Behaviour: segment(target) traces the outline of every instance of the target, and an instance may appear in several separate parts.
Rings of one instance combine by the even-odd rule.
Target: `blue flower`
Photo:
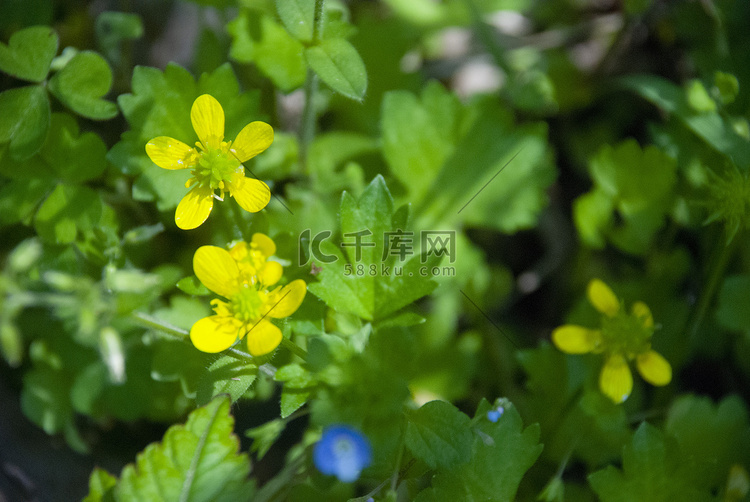
[[[324,430],[320,441],[315,445],[313,453],[313,460],[318,470],[327,475],[335,475],[341,482],[352,482],[359,478],[361,471],[371,464],[372,454],[370,444],[366,437],[356,430],[346,425],[329,426]]]
[[[495,408],[487,412],[487,419],[491,422],[496,423],[502,416],[505,410],[504,406],[502,404],[498,404]],[[498,400],[501,401],[503,400]]]

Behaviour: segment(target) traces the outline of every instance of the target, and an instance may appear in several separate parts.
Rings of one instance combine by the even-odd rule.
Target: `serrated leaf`
[[[418,204],[428,192],[431,185],[444,163],[454,150],[460,132],[459,127],[461,111],[461,105],[456,96],[445,91],[439,84],[431,83],[426,86],[422,93],[421,99],[413,94],[405,91],[396,91],[385,94],[382,105],[382,121],[381,126],[383,145],[383,152],[394,176],[410,190],[410,202]]]
[[[327,241],[322,242],[321,251],[335,260],[323,264],[318,276],[319,281],[308,286],[309,290],[336,310],[352,313],[366,320],[378,320],[383,319],[433,291],[437,284],[431,277],[431,269],[440,259],[436,252],[429,256],[413,256],[406,262],[396,262],[396,256],[384,256],[384,243],[387,233],[393,231],[393,200],[382,176],[378,175],[366,188],[358,201],[346,191],[342,196],[340,213],[341,227],[345,240],[342,244],[344,253]],[[359,233],[360,247],[355,245]]]
[[[472,452],[473,435],[470,429],[470,418],[449,403],[442,401],[430,401],[417,410],[407,412],[407,423],[405,437],[405,443],[414,456],[425,462],[431,469],[442,468],[451,468],[468,461]]]
[[[34,225],[40,237],[47,242],[59,244],[68,244],[74,242],[79,231],[90,230],[98,223],[102,213],[103,206],[99,195],[94,191],[86,187],[59,184],[36,212]]]
[[[253,440],[250,451],[257,453],[258,460],[262,459],[281,434],[286,429],[286,421],[281,419],[276,419],[259,426],[245,431],[245,436]]]
[[[83,502],[109,502],[114,501],[113,494],[113,489],[117,483],[117,478],[106,471],[96,466],[89,477],[89,493],[83,500]]]
[[[115,490],[116,499],[121,502],[138,502],[146,500],[157,502],[170,502],[179,500],[193,502],[229,502],[251,500],[253,495],[252,484],[247,480],[250,470],[249,460],[245,454],[238,454],[239,442],[233,431],[234,421],[229,413],[230,398],[223,396],[215,399],[205,406],[192,411],[185,425],[174,425],[167,430],[161,443],[152,444],[136,457],[135,463],[125,466]]]
[[[631,444],[625,446],[623,450],[623,471],[611,466],[589,475],[588,480],[594,491],[603,502],[629,502],[635,500],[680,500],[703,501],[713,500],[708,492],[702,492],[696,489],[681,462],[681,456],[675,445],[665,438],[659,430],[645,422],[638,428],[633,436]]]
[[[11,158],[17,160],[26,160],[40,150],[46,138],[50,123],[50,104],[45,90],[40,86],[28,86],[7,90],[0,94],[0,144],[9,142],[9,153]]]
[[[666,432],[675,438],[680,448],[681,458],[689,467],[691,481],[698,486],[712,491],[721,489],[726,480],[727,474],[733,464],[741,465],[747,462],[747,453],[750,449],[750,426],[747,407],[738,396],[725,397],[719,404],[713,404],[709,398],[686,395],[675,400],[669,410],[664,428]]]
[[[325,39],[318,45],[305,49],[305,57],[308,65],[331,89],[351,99],[359,101],[363,99],[367,88],[367,75],[365,65],[356,49],[346,40],[341,38]]]
[[[297,39],[304,42],[312,41],[314,24],[314,16],[315,0],[276,0],[276,5],[277,11],[282,22],[289,33]]]
[[[8,45],[0,43],[0,70],[14,77],[31,82],[42,82],[48,74],[51,62],[57,52],[58,46],[58,36],[52,28],[45,26],[33,26],[15,32],[10,38]]]
[[[112,84],[112,72],[106,61],[97,53],[90,51],[82,51],[77,54],[59,71],[49,80],[48,87],[51,93],[67,107],[78,114],[91,119],[100,120],[113,118],[118,112],[117,107],[114,103],[100,99],[109,92]]]
[[[232,402],[236,401],[250,388],[257,376],[257,366],[230,356],[222,356],[211,364],[200,378],[197,388],[196,402],[203,405],[219,394],[229,394]]]
[[[438,83],[432,82],[426,86],[419,99],[402,91],[389,92],[384,99],[381,132],[384,145],[383,149],[391,171],[402,183],[408,192],[407,200],[415,205],[416,228],[449,228],[466,224],[495,228],[508,233],[533,226],[539,213],[546,204],[546,187],[554,181],[555,173],[547,142],[547,128],[545,123],[515,124],[510,112],[491,100],[478,100],[465,107]]]
[[[676,182],[676,162],[651,144],[642,150],[635,140],[626,140],[613,147],[609,145],[603,146],[591,160],[589,168],[596,187],[590,192],[581,196],[575,203],[574,210],[575,222],[583,238],[594,246],[601,246],[605,238],[629,253],[643,253],[648,249],[655,234],[663,224],[674,197],[673,189]],[[615,225],[615,210],[623,222]]]
[[[280,382],[284,382],[281,398],[281,418],[285,418],[304,405],[308,400],[317,382],[313,375],[299,364],[289,364],[279,368],[275,374],[274,379]]]
[[[419,502],[435,501],[440,502],[476,502],[490,500],[497,502],[513,501],[520,482],[524,474],[534,463],[542,450],[542,445],[538,444],[540,432],[539,426],[535,424],[523,429],[522,420],[515,407],[508,407],[497,422],[493,423],[484,418],[489,407],[485,400],[478,410],[474,426],[478,432],[473,434],[472,450],[469,461],[456,467],[437,470],[432,480],[432,488],[421,491],[415,500]]]

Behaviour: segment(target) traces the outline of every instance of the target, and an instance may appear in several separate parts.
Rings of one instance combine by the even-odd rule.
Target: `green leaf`
[[[52,115],[51,125],[47,141],[42,149],[41,156],[60,180],[72,183],[78,183],[94,179],[103,173],[106,168],[106,157],[107,149],[105,144],[97,134],[90,132],[81,134],[75,119],[69,115],[56,113]]]
[[[247,478],[250,471],[250,462],[245,454],[238,454],[239,442],[233,431],[234,422],[230,414],[230,398],[223,396],[215,399],[205,406],[197,409],[190,414],[185,425],[174,425],[167,430],[161,443],[151,444],[137,456],[135,463],[125,466],[115,490],[116,501],[124,502],[155,501],[228,502],[252,500],[253,488]]]
[[[42,82],[48,74],[51,62],[57,52],[59,40],[57,34],[52,28],[45,26],[33,26],[16,32],[10,38],[8,45],[0,43],[0,70],[18,79],[34,82]]]
[[[313,36],[314,22],[314,14],[315,0],[276,0],[276,6],[280,19],[289,33],[298,40],[305,42],[310,42]]]
[[[306,403],[315,387],[317,382],[314,376],[299,364],[290,364],[280,367],[277,371],[274,377],[275,381],[284,382],[281,398],[281,418],[286,418]]]
[[[122,50],[121,46],[124,41],[137,39],[142,37],[144,29],[142,20],[140,15],[122,12],[105,11],[98,15],[95,22],[94,27],[97,39],[103,54],[117,67],[122,58],[121,52]]]
[[[491,406],[484,400],[479,406],[474,422],[474,430],[471,454],[468,462],[454,467],[437,470],[432,480],[432,487],[422,491],[416,498],[416,502],[453,502],[457,501],[474,502],[490,500],[498,502],[513,501],[521,479],[526,472],[534,463],[542,450],[542,445],[538,444],[540,431],[539,426],[535,424],[524,429],[520,416],[514,406],[507,406],[502,416],[495,424],[486,419],[486,414]]]
[[[255,428],[249,429],[245,432],[245,436],[253,440],[250,451],[257,453],[258,460],[262,459],[281,434],[286,429],[286,421],[281,419],[275,419]]]
[[[688,395],[677,398],[670,407],[665,424],[665,431],[677,440],[683,462],[689,465],[691,482],[704,489],[716,491],[722,488],[732,464],[746,464],[750,447],[750,426],[747,407],[738,396],[725,397],[718,405],[711,402],[709,398]]]
[[[602,247],[605,238],[627,252],[637,254],[647,251],[653,238],[662,226],[675,196],[674,191],[676,180],[676,162],[653,145],[642,149],[635,140],[630,139],[614,146],[606,145],[591,159],[589,169],[595,184],[594,190],[578,198],[574,206],[575,221],[581,235],[589,243],[596,247]],[[615,213],[623,222],[617,223]]]
[[[310,284],[307,288],[331,307],[342,312],[349,312],[367,320],[378,320],[383,319],[433,291],[437,284],[431,277],[431,269],[440,259],[436,252],[430,256],[413,256],[406,262],[397,261],[397,256],[389,256],[384,259],[384,242],[387,232],[395,232],[393,200],[382,176],[378,175],[366,188],[358,201],[346,191],[342,195],[340,213],[341,229],[347,242],[342,243],[346,249],[343,255],[331,242],[323,241],[320,250],[334,259],[331,263],[322,263],[322,269],[318,276],[319,282]],[[361,233],[361,246],[357,250],[355,234]]]
[[[196,276],[189,276],[181,279],[176,285],[178,289],[189,295],[196,296],[205,296],[212,293],[198,280]]]
[[[716,102],[711,97],[702,82],[696,78],[686,83],[685,90],[688,103],[693,110],[697,112],[715,112],[717,108]]]
[[[250,388],[257,376],[257,366],[230,356],[222,356],[211,364],[200,378],[197,389],[196,401],[199,405],[207,403],[214,397],[220,394],[229,394],[232,402],[237,400]]]
[[[441,468],[451,468],[468,461],[472,453],[473,435],[470,428],[471,419],[448,402],[435,400],[427,403],[418,409],[407,413],[407,423],[405,437],[405,443],[414,456],[422,460],[432,469]]]
[[[245,63],[253,63],[282,91],[289,92],[301,86],[305,82],[307,68],[303,54],[304,46],[270,16],[250,10],[242,9],[237,17],[227,25],[227,30],[233,39],[230,50],[230,57],[237,61]]]
[[[448,92],[439,84],[432,82],[426,86],[420,99],[411,93],[403,91],[394,91],[385,95],[382,105],[382,121],[381,126],[384,155],[394,176],[408,188],[411,202],[418,204],[429,191],[431,185],[444,163],[453,152],[460,133],[461,106],[456,96]]]
[[[35,227],[40,237],[47,242],[59,244],[68,244],[74,242],[79,231],[85,231],[93,229],[99,222],[102,212],[103,205],[99,195],[90,188],[85,187],[59,184],[36,212]]]
[[[631,444],[625,446],[623,450],[622,470],[609,466],[588,476],[589,483],[602,502],[628,502],[636,500],[677,500],[706,501],[713,500],[708,492],[701,492],[692,484],[692,480],[681,464],[681,456],[673,442],[663,436],[659,430],[644,421],[633,436]]]
[[[308,64],[328,86],[336,92],[354,100],[361,101],[364,97],[367,86],[367,77],[365,65],[356,49],[347,40],[338,38],[324,40],[318,45],[305,49],[305,57]]]
[[[620,82],[627,88],[632,90],[664,111],[675,115],[683,122],[685,126],[704,141],[716,151],[728,157],[742,172],[747,173],[750,168],[750,142],[738,135],[730,123],[716,112],[709,112],[698,114],[692,112],[682,89],[678,86],[663,78],[652,75],[635,75],[622,78]]]
[[[213,356],[199,351],[192,345],[180,341],[160,340],[154,352],[151,369],[151,377],[159,382],[179,381],[184,395],[190,399],[195,399],[201,376],[206,372],[206,367],[212,363]]]
[[[67,113],[56,113],[51,115],[51,123],[47,138],[39,154],[24,161],[15,161],[5,158],[0,166],[0,171],[3,175],[16,179],[36,179],[48,181],[55,180],[72,183],[79,183],[96,178],[101,175],[106,168],[106,146],[97,134],[90,132],[81,134],[76,120]]]
[[[733,103],[739,92],[739,83],[737,79],[734,75],[728,73],[717,71],[714,75],[714,86],[722,103],[726,104]]]
[[[32,216],[41,202],[53,189],[55,185],[54,182],[41,179],[34,179],[30,180],[13,180],[0,188],[0,226],[21,222],[29,224]]]
[[[383,149],[391,171],[403,184],[408,193],[407,200],[415,205],[416,228],[450,228],[461,224],[495,228],[508,233],[533,226],[539,213],[547,203],[546,187],[554,181],[555,173],[547,142],[547,129],[544,123],[515,124],[511,114],[492,100],[478,100],[468,107],[462,107],[456,98],[436,82],[426,85],[420,99],[402,91],[388,93],[384,99],[382,125]]]
[[[96,466],[89,477],[89,493],[83,500],[83,502],[107,502],[114,501],[113,494],[113,489],[117,483],[117,478],[106,471]]]
[[[66,106],[78,114],[90,119],[99,120],[114,118],[118,112],[116,104],[100,99],[109,92],[112,84],[112,72],[106,61],[97,53],[90,51],[82,51],[77,54],[59,71],[49,80],[48,87],[50,92]]]
[[[0,94],[0,144],[9,142],[9,153],[11,158],[17,160],[27,159],[40,150],[46,138],[50,122],[50,104],[44,88],[40,86],[29,86],[7,90]]]
[[[73,421],[73,413],[68,397],[70,389],[70,383],[63,373],[55,370],[45,365],[39,365],[23,375],[23,389],[21,395],[21,406],[26,417],[39,426],[48,434],[52,435],[63,431]]]

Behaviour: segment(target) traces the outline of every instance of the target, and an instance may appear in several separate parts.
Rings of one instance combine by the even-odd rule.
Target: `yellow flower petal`
[[[649,383],[655,386],[662,386],[666,385],[671,381],[672,373],[671,367],[668,361],[656,351],[651,350],[637,356],[636,360],[638,370],[642,377]]]
[[[624,402],[629,396],[632,390],[633,383],[632,374],[625,359],[620,354],[614,354],[609,357],[601,371],[599,382],[600,390],[608,397],[617,404]]]
[[[264,151],[272,144],[274,136],[273,129],[269,124],[260,121],[256,121],[247,125],[240,131],[232,145],[231,149],[236,157],[241,163],[246,161]]]
[[[146,145],[146,153],[153,162],[161,168],[173,170],[191,168],[195,167],[195,160],[193,156],[193,149],[186,144],[176,139],[165,136],[162,136],[151,139]]]
[[[283,273],[283,268],[278,262],[270,261],[265,263],[263,267],[259,272],[258,277],[261,283],[266,286],[270,286],[277,283],[280,279]]]
[[[642,321],[644,327],[648,328],[652,328],[654,325],[653,317],[651,312],[648,306],[644,302],[638,301],[633,304],[632,309],[632,314],[636,317]]]
[[[209,187],[194,187],[183,198],[176,208],[175,217],[175,222],[178,227],[184,230],[188,230],[196,228],[202,224],[208,217],[213,207],[213,190]]]
[[[215,315],[201,319],[194,324],[190,331],[190,338],[196,348],[204,352],[213,353],[222,351],[230,347],[237,339],[242,323],[234,318]]]
[[[230,193],[241,207],[247,211],[252,212],[257,212],[264,208],[270,200],[270,188],[263,182],[253,178],[247,178],[241,173],[236,173],[233,178],[229,188]]]
[[[581,354],[593,351],[598,345],[601,339],[601,335],[599,331],[585,328],[580,326],[572,325],[564,325],[555,329],[552,334],[552,342],[562,351],[571,354]]]
[[[620,305],[619,300],[609,287],[602,281],[598,279],[594,279],[589,282],[587,290],[587,295],[592,305],[600,312],[608,316],[613,317],[619,311]]]
[[[252,356],[261,356],[269,353],[276,349],[281,342],[282,336],[280,329],[267,320],[262,320],[250,327],[246,335],[248,350]]]
[[[194,271],[199,280],[210,290],[219,295],[229,298],[239,291],[239,281],[240,273],[235,261],[232,258],[228,251],[216,246],[202,246],[194,253],[193,264]]]
[[[277,288],[268,295],[268,299],[263,314],[273,318],[281,318],[289,316],[297,310],[301,304],[306,294],[306,285],[303,280],[298,279],[281,288]]]
[[[193,127],[203,145],[210,148],[217,148],[220,144],[224,137],[224,125],[225,119],[223,109],[218,101],[212,95],[205,94],[200,96],[195,100],[191,109],[191,119]]]
[[[251,242],[261,252],[264,256],[269,257],[274,255],[276,251],[276,246],[273,240],[264,234],[260,233],[255,233],[252,237]]]

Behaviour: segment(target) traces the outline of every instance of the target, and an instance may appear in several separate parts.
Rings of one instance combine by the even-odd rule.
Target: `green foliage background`
[[[516,500],[579,501],[750,500],[750,180],[750,3],[744,0],[685,1],[449,0],[189,0],[127,1],[2,0],[0,22],[0,454],[0,500],[301,500]],[[192,275],[192,255],[201,244],[224,246],[260,231],[274,238],[287,280],[305,279],[309,292],[300,310],[280,324],[288,344],[269,357],[253,358],[240,346],[220,354],[201,354],[186,337],[194,321],[211,314],[207,292]],[[245,124],[260,119],[274,126],[275,143],[245,167],[272,188],[272,201],[260,214],[245,213],[228,200],[197,230],[185,232],[174,225],[174,209],[186,191],[187,172],[162,170],[147,157],[144,144],[159,135],[197,142],[190,120],[191,103],[205,92],[215,97],[226,111],[226,136],[233,139]],[[668,387],[652,388],[637,378],[628,401],[616,406],[598,390],[600,355],[567,356],[549,343],[552,329],[567,323],[596,327],[598,315],[585,299],[586,283],[598,276],[628,304],[640,299],[649,305],[657,325],[652,346],[670,362],[674,376]],[[344,423],[362,432],[373,445],[373,461],[356,483],[344,484],[315,471],[310,452],[325,426]],[[452,231],[455,254],[439,258],[415,238],[409,259],[388,255],[381,236],[398,231]],[[357,250],[339,245],[360,229],[372,231],[374,247]],[[500,405],[505,412],[496,423],[486,414]],[[328,231],[316,254],[310,239]]]

